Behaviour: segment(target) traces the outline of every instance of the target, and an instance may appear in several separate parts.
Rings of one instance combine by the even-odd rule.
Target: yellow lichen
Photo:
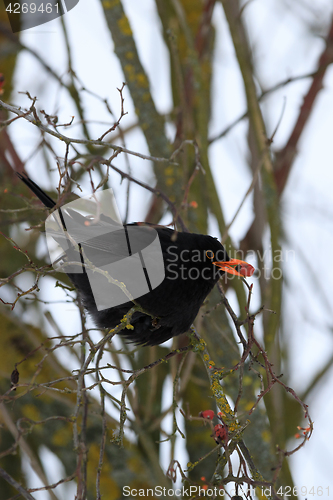
[[[262,437],[263,441],[269,443],[271,440],[271,435],[269,431],[265,430],[262,433]]]
[[[104,0],[102,3],[103,8],[105,9],[109,9],[113,8],[120,3],[120,0]]]
[[[136,75],[136,79],[138,86],[146,88],[149,86],[148,83],[148,81],[146,75],[143,73],[139,73]]]
[[[238,422],[233,421],[235,422],[231,422],[228,427],[229,427],[229,431],[231,432],[235,432],[238,428],[240,426],[236,423]]]
[[[119,28],[123,35],[128,36],[132,36],[132,31],[127,18],[124,14],[118,21],[118,24]]]
[[[128,79],[132,82],[135,77],[135,67],[133,65],[129,64],[128,64],[124,66],[124,71]]]
[[[173,166],[169,166],[165,168],[164,172],[166,176],[169,176],[173,175],[174,171],[174,167]]]
[[[150,94],[149,92],[145,92],[142,97],[143,102],[147,102],[150,101]]]

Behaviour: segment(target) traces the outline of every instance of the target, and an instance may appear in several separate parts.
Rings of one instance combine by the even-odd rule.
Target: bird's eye
[[[209,251],[206,251],[206,255],[208,258],[212,260],[214,258],[214,254],[211,250],[207,250]]]

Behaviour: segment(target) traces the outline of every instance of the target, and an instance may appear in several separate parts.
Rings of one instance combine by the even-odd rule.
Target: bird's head
[[[215,266],[224,272],[231,275],[235,275],[241,277],[251,277],[256,269],[253,266],[245,261],[239,259],[233,258],[229,258],[227,253],[222,244],[215,238],[214,246],[214,250],[206,250],[206,256],[212,263]]]

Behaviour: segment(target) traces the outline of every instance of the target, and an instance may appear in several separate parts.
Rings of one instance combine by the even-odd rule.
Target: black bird
[[[188,330],[196,317],[202,303],[224,272],[240,276],[251,276],[255,270],[249,263],[236,259],[230,259],[225,249],[217,239],[207,235],[179,232],[163,226],[148,225],[144,223],[134,223],[119,227],[127,234],[144,227],[147,234],[154,228],[158,235],[163,257],[165,276],[161,283],[153,289],[135,299],[135,303],[151,315],[138,311],[133,314],[131,321],[132,329],[121,330],[121,336],[138,345],[157,345]],[[98,309],[85,266],[82,273],[66,272],[77,290],[80,299],[98,327],[111,329],[119,325],[123,317],[135,305],[129,300],[114,307]],[[98,254],[97,261],[101,266],[107,256],[114,255],[119,249],[119,230],[90,239],[83,245],[86,253],[94,251],[94,258]],[[66,231],[65,212],[68,220],[74,221],[74,234],[79,238],[85,227],[90,224],[89,219],[72,210],[64,208],[59,210],[62,228]],[[27,176],[16,173],[46,207],[52,209],[56,204],[40,187]],[[67,259],[72,260],[74,256],[68,250]]]

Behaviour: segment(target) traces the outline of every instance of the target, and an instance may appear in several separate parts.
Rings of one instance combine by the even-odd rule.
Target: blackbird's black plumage
[[[134,300],[144,309],[151,314],[154,318],[138,311],[132,316],[131,325],[135,328],[131,330],[124,330],[120,333],[133,343],[147,345],[155,345],[160,344],[171,338],[187,331],[193,322],[204,300],[223,273],[215,268],[210,261],[196,263],[196,269],[200,270],[207,267],[211,274],[205,273],[206,279],[202,278],[195,273],[195,279],[187,277],[185,268],[176,280],[175,275],[179,272],[175,254],[178,258],[182,250],[210,250],[214,252],[221,249],[221,244],[212,237],[196,234],[178,233],[175,243],[171,239],[174,231],[168,228],[156,227],[159,237],[163,254],[165,269],[165,277],[162,283],[150,292]],[[116,307],[98,311],[91,290],[89,282],[85,274],[68,275],[78,291],[84,306],[92,316],[97,326],[103,328],[112,328],[119,324],[123,317],[134,304],[130,301]],[[229,260],[226,254],[223,248],[225,260]],[[172,253],[167,252],[172,246]]]
[[[163,255],[165,270],[165,277],[161,284],[151,291],[134,300],[153,317],[147,315],[141,312],[135,312],[131,320],[132,330],[128,329],[122,330],[121,335],[135,344],[148,345],[157,345],[188,330],[196,317],[200,307],[206,297],[223,274],[223,270],[213,263],[222,264],[231,260],[223,246],[217,239],[207,235],[178,232],[162,226],[153,226],[158,234]],[[84,306],[99,328],[113,328],[118,325],[124,316],[133,306],[133,302],[129,301],[118,306],[102,310],[97,309],[95,301],[86,272],[79,274],[67,274],[76,288],[79,296]],[[53,208],[55,203],[39,186],[26,176],[18,174],[20,178],[49,209]],[[109,239],[106,244],[113,246],[112,233],[106,235]],[[136,226],[141,223],[127,224],[125,227]]]

